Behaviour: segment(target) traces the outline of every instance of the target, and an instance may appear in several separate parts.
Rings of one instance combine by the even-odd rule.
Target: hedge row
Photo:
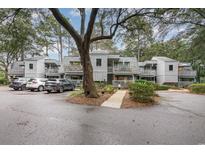
[[[201,94],[205,94],[205,83],[200,83],[196,84],[193,84],[188,87],[191,92],[194,93]]]

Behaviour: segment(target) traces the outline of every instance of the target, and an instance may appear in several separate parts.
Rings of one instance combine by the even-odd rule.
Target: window
[[[124,66],[130,66],[130,62],[124,62]]]
[[[169,71],[173,71],[173,65],[169,65]]]
[[[33,64],[29,64],[29,69],[33,69]]]
[[[96,66],[101,66],[101,64],[102,60],[100,59],[96,59]]]

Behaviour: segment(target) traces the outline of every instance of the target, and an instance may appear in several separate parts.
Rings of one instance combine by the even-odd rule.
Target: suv
[[[53,91],[55,92],[59,92],[61,93],[65,91],[66,90],[73,90],[75,89],[75,85],[70,81],[66,79],[48,79],[48,81],[46,81],[45,88],[45,90],[49,93]]]
[[[12,82],[9,86],[9,87],[14,89],[15,90],[19,90],[19,89],[23,91],[24,90],[26,90],[26,85],[29,79],[30,78],[17,78],[16,80],[15,78],[13,82],[12,80]]]
[[[39,91],[43,91],[45,87],[45,82],[49,79],[41,78],[32,78],[27,82],[26,87],[27,89],[32,91],[36,90]]]

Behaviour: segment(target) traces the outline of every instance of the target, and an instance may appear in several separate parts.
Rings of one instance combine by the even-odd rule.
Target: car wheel
[[[64,92],[64,91],[63,87],[60,87],[59,90],[60,93]]]
[[[47,90],[47,93],[51,93],[51,90]]]
[[[29,90],[33,92],[35,90],[33,89]]]
[[[26,86],[24,85],[22,85],[21,89],[22,91],[26,90]]]
[[[14,90],[18,90],[18,88],[13,88]]]
[[[38,92],[39,90],[40,92],[44,90],[44,87],[43,86],[39,86],[38,88]]]

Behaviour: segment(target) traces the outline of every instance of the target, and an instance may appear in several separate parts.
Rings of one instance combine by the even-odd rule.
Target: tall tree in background
[[[57,52],[59,56],[59,60],[62,61],[63,57],[63,51],[68,49],[70,47],[71,43],[71,39],[70,35],[55,19],[50,13],[51,12],[46,12],[46,14],[45,11],[40,13],[44,15],[43,16],[40,21],[36,28],[38,37],[37,40],[37,44],[43,48],[45,48],[46,54],[48,57],[48,51],[50,51]]]
[[[0,20],[2,20],[2,22],[0,26],[0,64],[3,69],[2,71],[4,72],[6,79],[8,79],[8,68],[11,63],[15,60],[21,59],[22,61],[24,58],[25,52],[29,51],[33,46],[33,38],[35,34],[34,30],[32,26],[31,19],[30,21],[31,16],[30,12],[28,10],[8,9],[4,9],[6,10],[1,10],[0,15]]]
[[[139,62],[141,60],[140,57],[143,53],[145,48],[153,42],[153,28],[148,18],[147,18],[143,16],[138,16],[134,17],[130,20],[127,23],[124,27],[126,31],[125,32],[123,35],[124,41],[125,45],[126,43],[124,55],[132,56],[136,56]]]

